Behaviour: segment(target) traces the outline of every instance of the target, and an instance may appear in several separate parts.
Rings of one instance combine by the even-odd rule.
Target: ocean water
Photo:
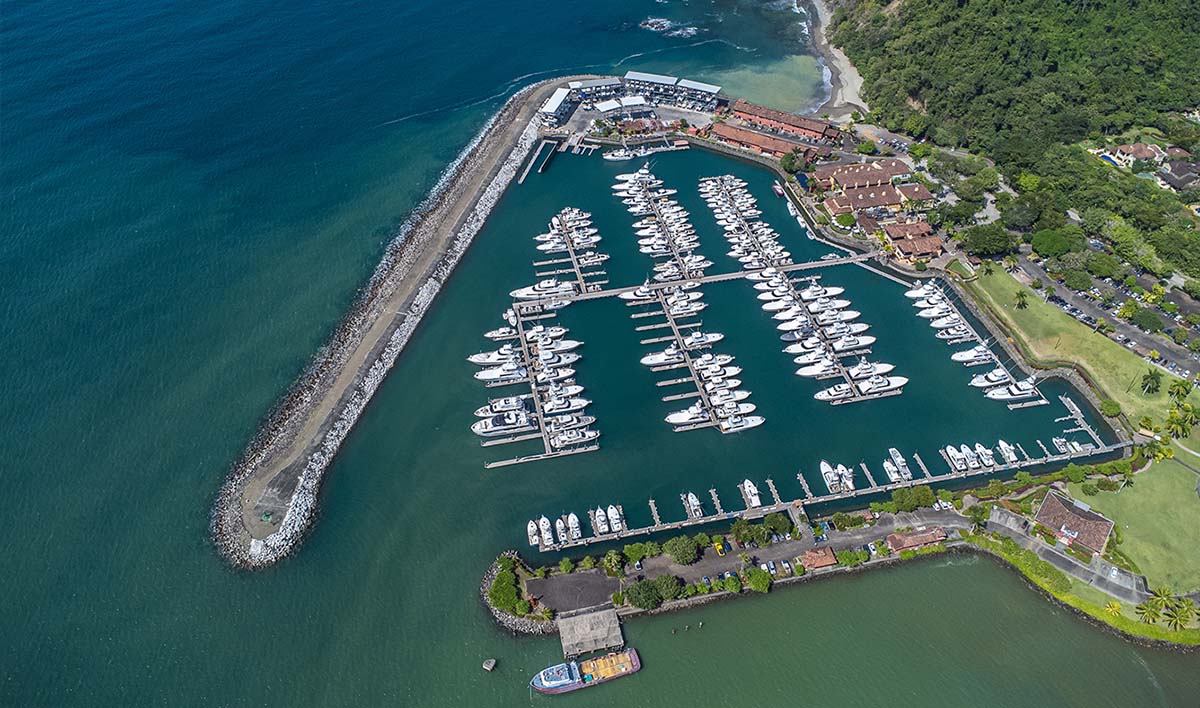
[[[529,266],[529,227],[575,197],[534,180],[509,196],[331,469],[317,526],[299,555],[261,574],[234,573],[217,558],[206,538],[208,508],[220,481],[263,415],[320,345],[373,267],[387,239],[490,113],[519,85],[555,73],[644,69],[725,82],[731,91],[797,111],[822,99],[819,68],[797,42],[802,33],[790,8],[745,2],[483,3],[207,3],[7,3],[0,31],[0,446],[4,451],[0,513],[0,705],[42,706],[136,704],[507,705],[527,702],[526,676],[556,656],[556,640],[514,639],[495,630],[476,597],[478,573],[497,550],[519,543],[524,517],[570,498],[617,496],[631,508],[656,488],[631,484],[626,470],[651,434],[675,446],[726,447],[714,434],[667,435],[647,377],[626,381],[632,425],[619,426],[622,401],[595,394],[606,449],[575,464],[490,471],[465,424],[484,396],[460,358],[474,348],[504,281],[489,276],[488,253],[507,253],[512,273]],[[961,705],[965,696],[996,696],[994,703],[1033,704],[1010,680],[1032,651],[1043,704],[1183,705],[1198,692],[1193,661],[1126,645],[1058,613],[988,563],[919,566],[702,610],[710,640],[685,645],[668,632],[683,616],[630,624],[630,639],[645,654],[646,672],[575,701],[653,705],[785,695],[844,703],[857,672],[886,673],[902,703]],[[786,359],[761,340],[766,321],[733,283],[710,291],[714,319],[756,366],[755,399],[785,431],[784,395],[767,395]],[[631,323],[617,312],[609,368],[601,338],[578,310],[580,337],[588,341],[579,375],[590,391],[627,372]],[[775,447],[746,436],[728,452],[749,460],[770,447],[772,470],[808,467],[817,446]],[[696,32],[668,36],[638,27],[648,17],[665,17]],[[680,193],[695,189],[683,176],[709,166],[698,153],[677,158]],[[1064,684],[1048,668],[1064,654],[1088,657]],[[657,488],[669,500],[692,467],[664,471]],[[846,285],[866,294],[870,274],[845,268]],[[624,231],[614,221],[603,244],[616,258]],[[565,158],[545,178],[591,167]],[[820,454],[853,454],[850,434]],[[489,655],[501,659],[498,672],[485,676],[477,664]],[[905,598],[904,623],[892,624],[896,597]],[[516,213],[525,198],[541,203],[542,212]],[[849,635],[869,638],[870,651],[844,641]],[[1041,435],[1036,412],[1030,422],[1021,435]],[[890,355],[912,357],[898,336]],[[709,471],[696,484],[729,484]],[[594,476],[607,472],[620,481],[611,489]],[[694,208],[695,223],[712,228],[703,209]]]

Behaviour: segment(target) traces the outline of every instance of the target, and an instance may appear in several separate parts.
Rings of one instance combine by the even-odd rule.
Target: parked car
[[[768,571],[773,575],[777,575],[777,570],[774,561],[768,561],[767,564]]]

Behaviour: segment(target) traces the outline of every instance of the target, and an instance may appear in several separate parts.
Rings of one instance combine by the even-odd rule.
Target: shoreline
[[[824,71],[828,73],[829,97],[811,113],[817,117],[828,114],[830,122],[845,123],[850,121],[852,113],[857,112],[865,116],[870,110],[862,97],[863,79],[857,69],[842,50],[830,44],[826,31],[833,14],[825,0],[806,0],[809,10],[807,14],[811,44],[817,53]]]
[[[210,536],[219,553],[234,566],[246,569],[265,568],[290,554],[315,519],[320,482],[333,457],[420,322],[428,308],[537,141],[538,129],[533,117],[551,88],[576,77],[554,77],[521,88],[490,118],[441,175],[429,193],[386,246],[380,262],[341,321],[298,378],[265,417],[241,456],[232,465],[216,496],[210,516]]]
[[[919,554],[913,558],[903,559],[897,556],[876,559],[861,565],[850,567],[843,566],[774,580],[771,589],[803,586],[809,583],[840,579],[860,574],[940,558],[947,555],[980,556],[1014,573],[1028,588],[1051,604],[1067,611],[1087,624],[1138,646],[1184,654],[1200,653],[1200,645],[1159,639],[1131,633],[1066,602],[1038,585],[1031,577],[1003,556],[962,539],[946,541],[944,547],[937,552]],[[615,609],[622,620],[639,617],[648,617],[685,611],[710,604],[759,594],[744,588],[741,593],[718,591],[670,601],[653,610],[645,610],[625,605]],[[513,635],[536,637],[556,633],[543,626],[525,626],[523,620],[492,607],[484,592],[483,601],[498,625]],[[489,585],[495,573],[494,561],[484,578]],[[503,554],[525,563],[518,552],[509,550]]]

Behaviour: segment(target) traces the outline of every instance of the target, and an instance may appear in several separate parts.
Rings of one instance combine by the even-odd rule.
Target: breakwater
[[[567,79],[557,78],[528,86],[512,96],[443,172],[428,197],[417,208],[388,245],[378,266],[329,340],[266,418],[240,458],[234,463],[218,493],[211,512],[210,534],[219,552],[235,566],[251,569],[268,566],[289,554],[315,519],[320,482],[332,459],[432,303],[535,144],[539,133],[533,116],[550,89]]]

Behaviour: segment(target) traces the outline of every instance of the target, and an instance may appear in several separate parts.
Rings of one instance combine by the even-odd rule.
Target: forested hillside
[[[1200,102],[1200,3],[1195,0],[896,0],[888,4],[874,0],[842,2],[833,22],[832,42],[844,48],[863,73],[874,119],[913,135],[926,136],[943,145],[964,145],[1010,165],[1021,165],[1054,143],[1072,143],[1092,133],[1112,134],[1134,125],[1159,125],[1164,112],[1195,108]]]

